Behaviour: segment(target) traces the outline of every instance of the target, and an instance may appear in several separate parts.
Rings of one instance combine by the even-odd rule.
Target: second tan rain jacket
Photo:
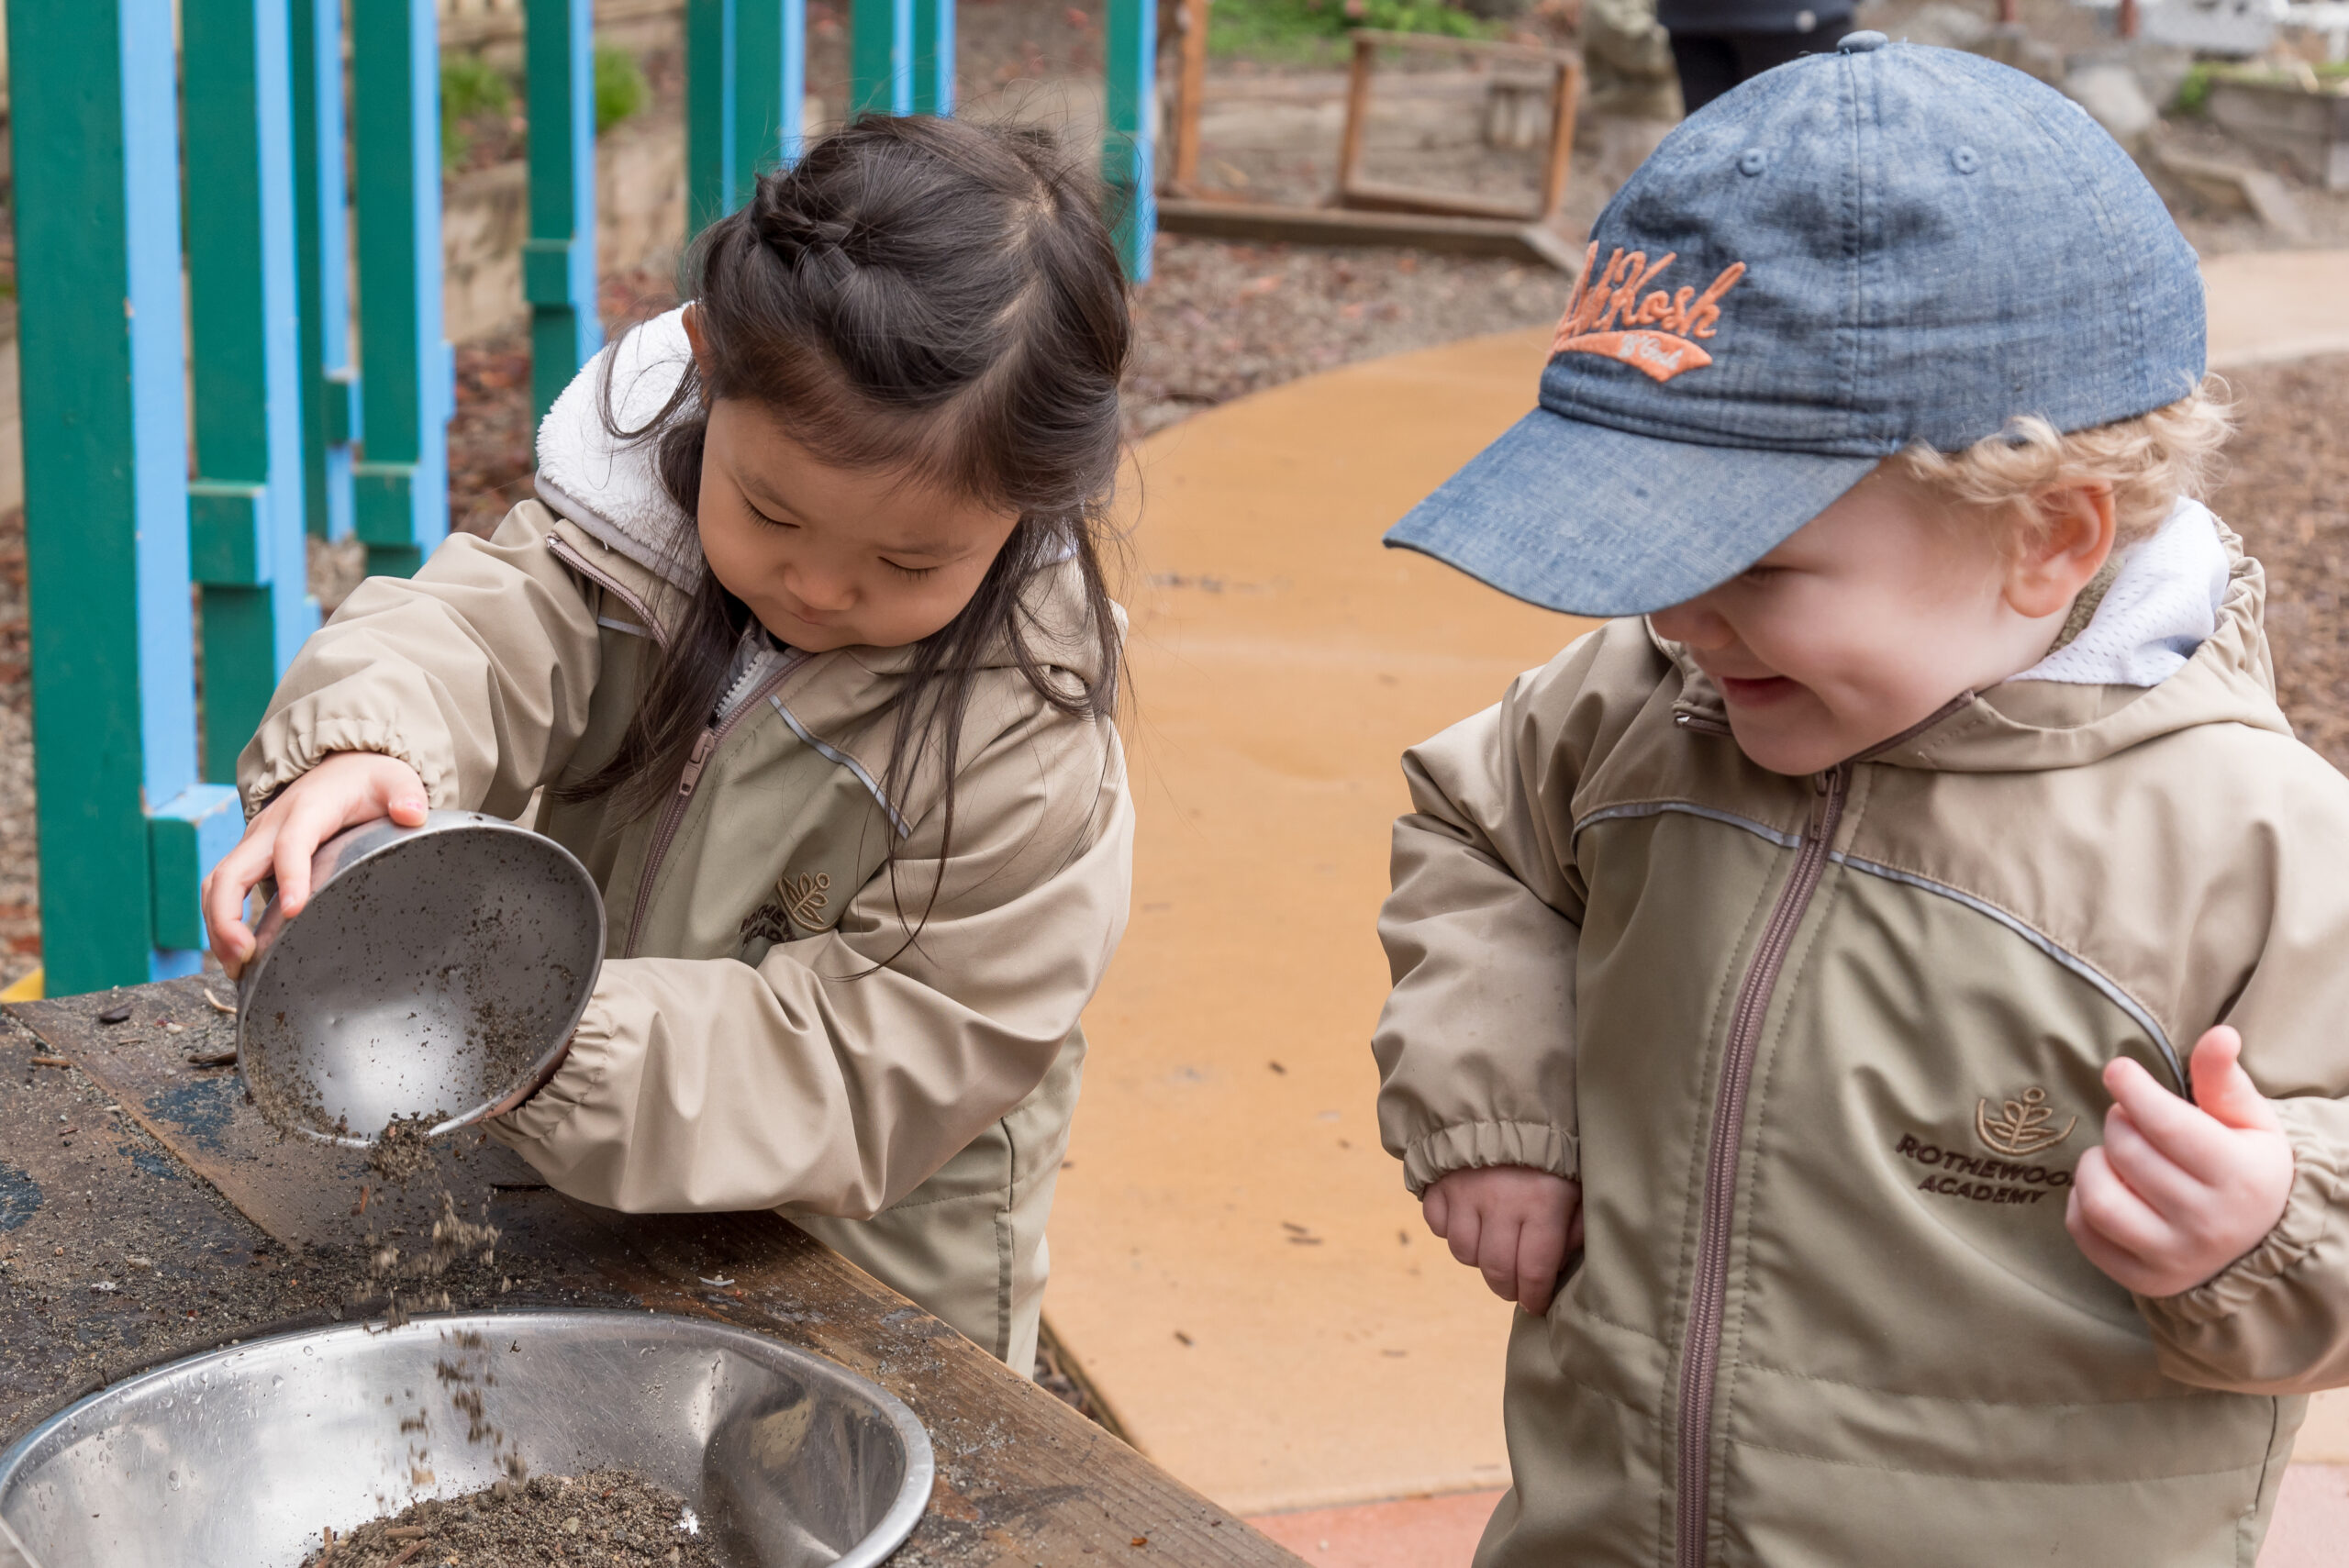
[[[1076,1096],[1085,1044],[1077,1023],[1124,929],[1130,893],[1132,814],[1115,729],[1056,712],[1001,651],[974,684],[960,748],[951,852],[940,875],[943,788],[933,757],[891,793],[889,702],[913,653],[860,647],[810,656],[765,645],[750,655],[665,805],[629,821],[608,806],[543,799],[534,824],[579,856],[602,887],[608,921],[607,956],[568,1057],[543,1090],[490,1129],[570,1196],[634,1213],[777,1208],[1021,1371],[1031,1367],[1047,1259],[1042,1234]],[[678,568],[656,531],[691,525],[647,486],[650,468],[607,450],[608,463],[567,464],[607,475],[601,494],[540,479],[542,496],[515,506],[491,539],[452,536],[412,580],[370,579],[302,651],[239,767],[249,812],[334,751],[383,751],[415,766],[433,805],[520,817],[538,790],[590,775],[616,749],[681,597],[669,578],[701,570],[696,550]],[[1100,675],[1075,564],[1066,562],[1030,579],[1031,648],[1061,675]]]
[[[1638,618],[1609,623],[1515,684],[1501,703],[1408,753],[1414,813],[1398,823],[1383,931],[1396,984],[1377,1036],[1383,1132],[1414,1191],[1459,1168],[1523,1164],[1582,1182],[1586,1251],[1545,1318],[1516,1315],[1505,1414],[1515,1485],[1486,1530],[1478,1567],[1621,1564],[1655,1568],[2253,1564],[2308,1393],[2349,1382],[2349,784],[2293,737],[2274,699],[2260,568],[2226,535],[2233,562],[2213,634],[2171,677],[2150,688],[2017,681],[1964,699],[1912,734],[1813,778],[1777,776],[1742,757],[1709,679]],[[2182,1057],[2219,1021],[2241,1029],[2248,1073],[2278,1105],[2297,1163],[2287,1211],[2264,1242],[2204,1285],[2164,1300],[2135,1298],[2087,1261],[2064,1229],[2067,1187],[2110,1104],[2099,1072],[2126,1055],[2182,1093]]]

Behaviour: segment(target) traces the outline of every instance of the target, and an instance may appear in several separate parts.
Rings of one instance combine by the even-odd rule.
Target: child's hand
[[[1540,1317],[1550,1306],[1564,1260],[1582,1243],[1579,1184],[1527,1167],[1497,1166],[1452,1172],[1429,1186],[1423,1195],[1423,1214],[1432,1232],[1447,1240],[1455,1259],[1480,1271],[1496,1296],[1520,1303],[1528,1312]]]
[[[2170,1093],[2135,1062],[2121,1058],[2107,1065],[2102,1077],[2115,1102],[2106,1118],[2104,1144],[2080,1157],[2067,1207],[2065,1227],[2087,1257],[2114,1280],[2141,1296],[2165,1297],[2200,1285],[2258,1245],[2283,1215],[2293,1176],[2293,1156],[2276,1113],[2239,1064],[2242,1037],[2231,1027],[2210,1029],[2196,1045],[2189,1066],[2198,1105]]]
[[[423,783],[413,768],[397,759],[373,752],[341,752],[329,756],[283,790],[249,825],[245,835],[204,880],[201,900],[214,951],[233,979],[255,952],[255,937],[243,919],[247,895],[262,879],[274,874],[281,907],[289,919],[299,913],[309,898],[312,859],[321,843],[345,828],[386,817],[404,828],[422,825],[428,806]]]

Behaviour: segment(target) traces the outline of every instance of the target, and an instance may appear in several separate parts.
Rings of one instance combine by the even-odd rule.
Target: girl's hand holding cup
[[[354,751],[331,754],[283,790],[249,824],[244,837],[206,876],[202,885],[202,904],[213,950],[232,979],[255,953],[255,938],[244,917],[250,891],[265,878],[275,877],[281,906],[288,918],[297,916],[309,898],[312,862],[320,844],[347,828],[386,817],[401,827],[422,826],[429,806],[423,783],[410,764],[382,753]]]

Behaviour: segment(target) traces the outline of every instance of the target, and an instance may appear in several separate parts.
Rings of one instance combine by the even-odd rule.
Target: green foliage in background
[[[640,112],[650,103],[651,86],[635,54],[616,47],[598,44],[594,50],[593,68],[596,133],[599,135]]]
[[[2188,115],[2204,114],[2213,84],[2225,80],[2270,85],[2305,84],[2305,79],[2293,72],[2272,67],[2199,61],[2189,68],[2172,104],[2176,112]],[[2349,78],[2349,61],[2334,61],[2314,64],[2309,73],[2321,87],[2332,89]]]
[[[472,138],[462,123],[476,115],[510,112],[515,100],[514,85],[507,76],[477,54],[445,55],[440,69],[440,112],[441,152],[444,172],[462,162],[472,147]]]
[[[1498,24],[1483,21],[1441,0],[1216,0],[1209,13],[1209,49],[1213,54],[1246,56],[1264,60],[1292,60],[1332,54],[1350,28],[1362,28],[1469,39],[1491,38],[1502,31]]]

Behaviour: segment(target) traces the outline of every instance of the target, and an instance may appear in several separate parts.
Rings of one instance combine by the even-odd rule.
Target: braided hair
[[[690,516],[697,505],[709,404],[751,398],[773,411],[818,461],[847,469],[907,473],[1016,512],[1019,520],[969,603],[950,624],[920,641],[893,706],[894,754],[882,792],[896,799],[924,749],[938,747],[945,785],[941,877],[952,834],[956,750],[972,681],[988,650],[1008,640],[1017,666],[1044,703],[1071,717],[1107,720],[1117,709],[1119,637],[1100,558],[1112,540],[1105,517],[1120,452],[1118,391],[1130,340],[1124,281],[1092,188],[1068,167],[1049,135],[939,118],[870,117],[813,144],[795,167],[762,176],[749,203],[700,234],[686,262],[703,353],[662,412],[635,430],[618,426],[607,384],[603,417],[615,437],[652,440],[662,488]],[[669,793],[723,686],[751,611],[705,571],[615,754],[596,773],[561,791],[565,799],[614,795],[627,816],[641,815]],[[1082,576],[1097,676],[1041,665],[1030,645],[1020,590],[1035,571],[1072,557]]]

